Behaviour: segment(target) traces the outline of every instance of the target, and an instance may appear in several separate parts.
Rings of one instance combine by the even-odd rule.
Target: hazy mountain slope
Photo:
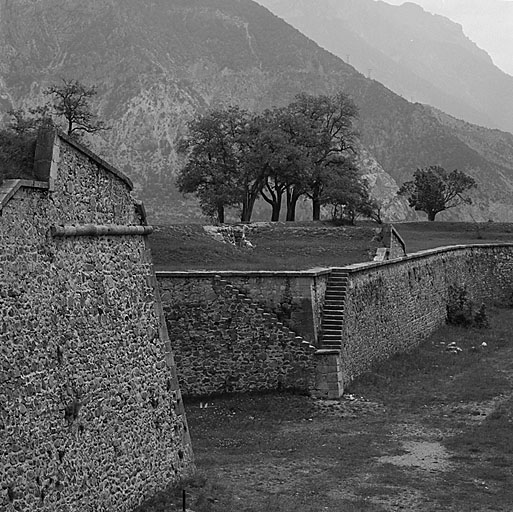
[[[513,161],[489,159],[457,137],[435,114],[419,104],[411,104],[376,82],[366,78],[349,65],[321,48],[261,6],[249,0],[149,0],[143,3],[136,0],[47,0],[40,2],[25,0],[0,0],[0,109],[33,104],[43,100],[42,89],[62,77],[71,77],[100,85],[100,113],[114,128],[103,137],[92,141],[102,154],[130,175],[137,184],[137,191],[147,205],[151,220],[188,220],[194,212],[175,191],[172,182],[178,163],[174,148],[177,139],[184,131],[187,120],[210,105],[239,104],[254,110],[288,102],[300,91],[316,93],[346,90],[360,106],[362,141],[378,161],[367,169],[391,191],[394,187],[394,179],[400,182],[408,178],[417,167],[436,163],[469,171],[481,182],[482,219],[488,219],[491,212],[502,211],[513,221],[513,200],[506,186],[493,187],[493,183],[513,182]],[[393,210],[404,216],[404,203]],[[486,195],[489,188],[494,200],[489,203]]]
[[[453,115],[481,125],[513,132],[513,78],[496,67],[487,53],[480,49],[464,35],[461,26],[441,16],[428,13],[416,4],[406,3],[400,6],[392,6],[380,1],[368,0],[258,0],[261,4],[266,6],[325,48],[344,59],[348,59],[360,71],[375,78],[406,98],[433,105]]]
[[[513,59],[511,53],[513,46],[513,2],[509,0],[412,0],[417,4],[421,5],[426,11],[442,15],[462,25],[465,33],[475,42],[489,53],[498,66],[507,73],[513,76]],[[399,5],[403,4],[405,0],[384,0],[388,3]]]

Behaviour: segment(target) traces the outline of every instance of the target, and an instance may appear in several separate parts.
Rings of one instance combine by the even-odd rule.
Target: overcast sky
[[[427,11],[445,16],[462,25],[466,35],[480,47],[489,53],[496,65],[513,76],[513,0],[408,0],[420,5]],[[395,5],[402,5],[406,0],[382,0],[387,3]]]

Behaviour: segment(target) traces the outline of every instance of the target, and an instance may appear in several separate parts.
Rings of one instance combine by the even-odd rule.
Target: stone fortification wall
[[[190,395],[204,395],[227,392],[241,392],[293,388],[308,389],[313,381],[313,361],[314,347],[278,321],[276,317],[258,306],[246,295],[225,281],[214,276],[207,278],[190,276],[189,278],[159,278],[159,284],[166,318],[175,356],[182,393]]]
[[[370,263],[348,266],[349,280],[345,308],[345,321],[341,359],[343,379],[345,384],[367,369],[376,361],[390,357],[394,353],[410,350],[445,322],[449,286],[461,286],[466,288],[471,299],[477,302],[506,298],[513,292],[513,245],[454,246],[413,254],[406,258],[382,263]]]
[[[342,269],[348,276],[340,351],[318,349],[312,362],[315,378],[312,390],[316,396],[335,398],[343,392],[344,386],[375,363],[396,353],[411,350],[445,322],[449,288],[453,286],[465,287],[471,299],[479,304],[483,301],[509,299],[513,290],[513,244],[467,246],[442,248],[400,257],[405,247],[398,237],[398,254],[394,260],[351,265]],[[158,272],[158,279],[184,390],[192,394],[217,391],[244,391],[254,388],[258,379],[266,389],[275,387],[280,380],[272,366],[258,363],[258,372],[252,374],[253,355],[243,358],[247,347],[260,347],[254,338],[269,335],[268,329],[260,329],[271,317],[261,314],[265,311],[288,323],[292,330],[303,329],[304,337],[313,341],[318,331],[329,269],[319,269],[307,272],[224,272],[222,277],[238,290],[228,301],[213,285],[213,272]],[[293,323],[294,316],[285,317],[286,304],[296,305],[295,314],[305,317]],[[246,300],[257,304],[258,308],[240,309]],[[287,346],[287,357],[297,357]]]
[[[173,289],[177,300],[181,298],[181,290],[185,290],[184,295],[190,301],[196,294],[199,298],[204,290],[210,290],[212,278],[216,275],[220,275],[248,297],[261,308],[272,314],[281,322],[289,328],[313,344],[317,342],[327,281],[330,273],[329,269],[313,269],[306,271],[279,271],[215,272],[203,271],[177,272],[157,271],[157,278],[161,287],[166,290]],[[168,303],[169,294],[164,294],[164,303]],[[188,290],[193,282],[196,292]]]
[[[131,184],[125,177],[65,137],[51,133],[41,139],[36,152],[36,182],[5,181],[0,192],[0,496],[0,511],[130,511],[149,495],[178,479],[192,468],[192,454],[181,397],[145,233],[143,211],[130,196]]]

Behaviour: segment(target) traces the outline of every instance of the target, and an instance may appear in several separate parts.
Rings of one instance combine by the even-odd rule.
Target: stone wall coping
[[[391,225],[391,236],[395,236],[396,238],[399,242],[402,247],[405,254],[406,254],[406,245],[404,241],[399,232],[395,229],[394,225]]]
[[[323,275],[328,275],[332,272],[330,268],[315,268],[301,271],[229,271],[207,270],[175,271],[156,271],[157,277],[166,278],[181,278],[185,277],[190,278],[196,277],[201,278],[212,278],[216,276],[225,277],[311,277],[315,277]]]
[[[0,211],[3,209],[20,188],[25,187],[39,189],[49,189],[49,182],[31,180],[21,179],[9,179],[4,181],[0,187]]]
[[[128,186],[130,191],[132,191],[134,187],[133,183],[129,177],[109,163],[97,155],[89,149],[71,138],[59,130],[57,130],[57,135],[66,142],[80,152],[88,157],[106,170],[113,174],[124,182]]]
[[[65,237],[88,236],[98,237],[103,236],[143,236],[151,234],[153,230],[152,226],[130,225],[105,225],[86,224],[82,225],[53,226],[49,229],[53,237]]]
[[[337,267],[337,269],[344,270],[349,273],[353,273],[365,271],[375,268],[379,268],[387,266],[394,265],[406,262],[430,257],[439,254],[463,250],[481,248],[493,248],[508,247],[513,248],[513,243],[507,243],[496,243],[476,244],[445,246],[412,253],[403,257],[381,262],[368,262],[358,263],[342,267]]]

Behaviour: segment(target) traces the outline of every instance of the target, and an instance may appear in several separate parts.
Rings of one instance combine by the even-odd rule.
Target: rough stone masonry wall
[[[379,264],[363,264],[346,267],[350,274],[345,310],[345,327],[341,357],[343,377],[345,384],[367,369],[376,361],[388,358],[393,354],[410,350],[445,322],[449,286],[465,286],[471,299],[479,303],[493,299],[501,299],[510,296],[513,289],[513,245],[500,245],[452,247],[418,253],[403,259]]]
[[[242,392],[291,388],[308,389],[313,379],[313,356],[315,349],[303,339],[287,328],[272,315],[255,305],[252,300],[224,281],[216,279],[212,276],[209,280],[191,277],[187,279],[166,279],[159,282],[168,328],[171,337],[182,393],[189,395],[205,395],[228,392]]]
[[[49,149],[53,154],[47,160],[49,190],[22,187],[0,207],[0,510],[30,512],[79,511],[129,512],[145,498],[181,477],[192,467],[190,443],[173,361],[159,304],[149,250],[144,236],[51,237],[51,226],[92,224],[134,226],[143,222],[131,196],[129,182],[65,138],[57,136]]]
[[[259,273],[253,272],[233,274],[227,278],[230,283],[247,295],[262,308],[274,314],[277,318],[291,329],[307,339],[313,344],[317,342],[319,327],[321,323],[322,307],[329,273],[326,269],[298,272],[263,272]]]
[[[311,343],[316,344],[318,338],[327,280],[330,273],[329,269],[311,269],[313,270],[295,272],[271,271],[223,272],[194,271],[188,272],[173,272],[161,271],[156,273],[161,288],[169,290],[173,289],[175,300],[180,300],[182,290],[186,290],[193,281],[197,290],[206,290],[210,289],[212,279],[216,274],[220,275],[248,297],[261,308],[275,316],[279,321]],[[185,300],[190,300],[193,295],[187,295]],[[164,302],[169,302],[164,297]]]

